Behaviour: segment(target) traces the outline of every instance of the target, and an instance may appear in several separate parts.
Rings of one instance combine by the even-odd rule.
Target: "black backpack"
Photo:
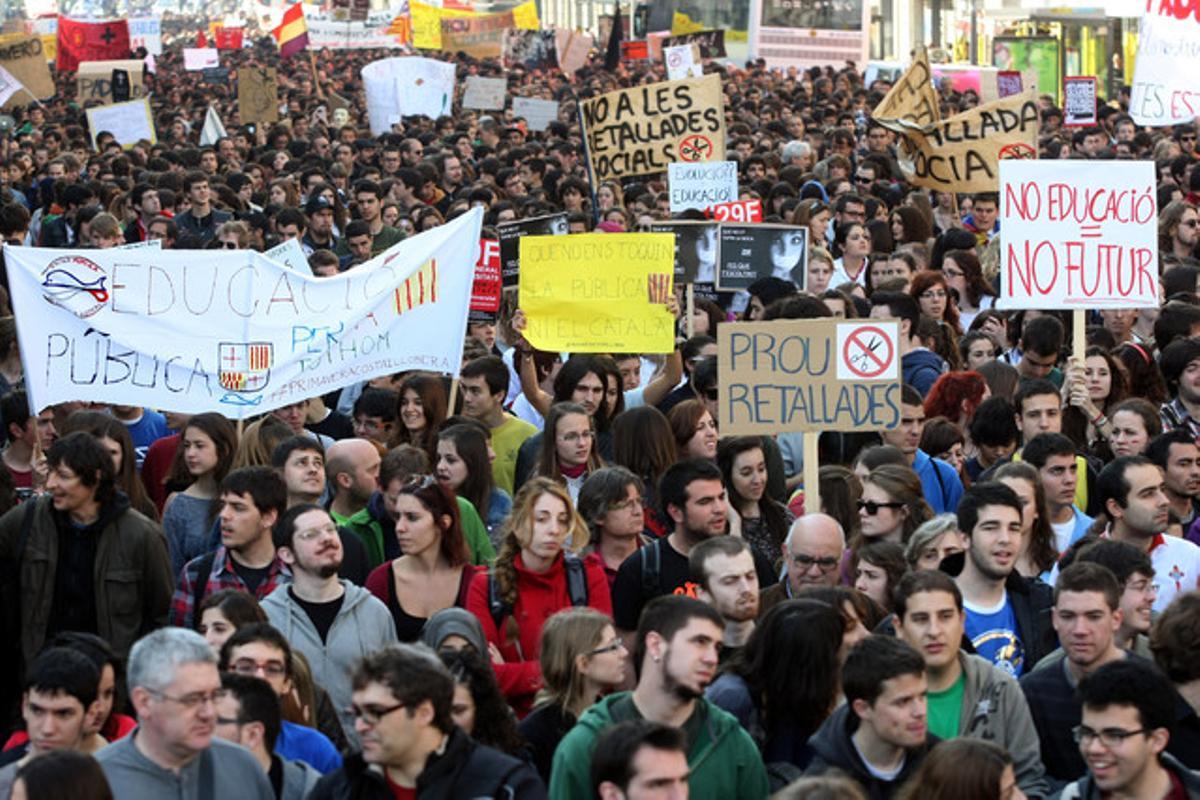
[[[568,593],[572,607],[588,606],[589,596],[586,573],[582,559],[572,554],[564,554],[564,568],[566,575]],[[510,615],[513,610],[512,605],[500,597],[498,585],[490,571],[488,577],[488,595],[489,607],[494,624],[498,631],[504,618]]]

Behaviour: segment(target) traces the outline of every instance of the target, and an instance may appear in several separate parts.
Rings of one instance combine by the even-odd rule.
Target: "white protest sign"
[[[100,132],[108,131],[125,149],[144,139],[156,144],[157,139],[148,99],[142,98],[122,103],[88,108],[86,112],[93,148],[96,148],[96,137]]]
[[[729,161],[695,163],[673,162],[668,165],[668,183],[670,195],[670,210],[672,214],[689,209],[704,210],[715,205],[733,202],[738,200],[737,163]]]
[[[696,56],[698,47],[692,44],[683,44],[663,48],[663,54],[667,69],[668,79],[673,80],[703,76],[703,69],[701,64],[697,62]]]
[[[206,69],[220,67],[217,48],[183,48],[184,66],[185,71],[200,71]]]
[[[1141,308],[1159,305],[1155,163],[1148,161],[1112,161],[1100,169],[1085,161],[1042,161],[1009,159],[1000,161],[1001,309]]]
[[[1137,125],[1164,126],[1179,124],[1191,124],[1200,113],[1200,92],[1197,88],[1194,75],[1197,53],[1200,49],[1200,23],[1191,6],[1185,6],[1182,0],[1166,0],[1147,4],[1140,25],[1129,111]]]
[[[162,250],[162,239],[147,239],[142,241],[124,244],[117,247],[116,249],[125,250],[134,250],[141,249]]]
[[[162,54],[161,19],[156,17],[131,17],[128,22],[131,49],[135,50],[139,47],[144,47],[149,55],[157,56]]]
[[[465,109],[502,110],[505,106],[507,91],[507,80],[503,78],[487,78],[479,76],[467,76],[462,104]]]
[[[512,107],[514,118],[525,118],[529,130],[537,132],[546,130],[550,123],[558,119],[559,103],[555,101],[523,97],[514,97]]]
[[[1070,127],[1081,127],[1097,125],[1097,78],[1088,76],[1069,76],[1064,78],[1063,125]]]
[[[451,113],[455,82],[455,65],[451,63],[420,57],[394,57],[373,62],[363,67],[362,74],[367,103],[368,116],[372,135],[378,136],[390,130],[391,125],[410,115],[423,115],[434,119]]]
[[[252,251],[171,251],[65,250],[7,247],[4,251],[24,364],[38,366],[25,374],[31,407],[40,409],[69,399],[168,408],[186,413],[217,412],[236,419],[251,416],[374,377],[417,369],[457,375],[459,371],[483,210],[474,209],[447,224],[408,239],[366,263],[331,278],[319,278],[292,271]]]
[[[2,66],[0,66],[0,106],[6,103],[14,95],[18,92],[24,89],[21,83],[9,72]]]
[[[300,272],[304,274],[311,274],[311,269],[298,239],[292,238],[264,252],[264,256],[273,261],[283,265],[294,271]]]

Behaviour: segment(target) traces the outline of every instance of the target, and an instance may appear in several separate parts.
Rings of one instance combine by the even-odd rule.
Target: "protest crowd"
[[[1054,92],[1011,97],[1029,139],[1025,161],[1064,187],[1083,169],[1113,194],[1098,203],[1130,227],[1131,282],[1109,272],[1111,300],[1068,311],[1035,273],[1022,303],[1006,243],[996,147],[961,152],[952,177],[932,167],[929,121],[966,118],[985,101],[943,85],[919,111],[886,82],[846,66],[781,71],[702,55],[702,77],[669,83],[664,61],[620,58],[620,23],[572,68],[425,51],[454,86],[441,115],[375,114],[367,67],[402,51],[301,49],[281,31],[220,51],[220,76],[184,66],[184,41],[170,42],[143,72],[113,77],[109,98],[83,99],[74,70],[55,70],[52,96],[9,95],[13,126],[0,134],[0,464],[1,800],[186,798],[851,799],[1200,798],[1200,155],[1197,124],[1144,128],[1131,119],[1129,90],[1098,104],[1095,123],[1067,128]],[[737,331],[802,331],[808,362],[837,325],[859,322],[886,336],[896,376],[876,392],[843,387],[843,398],[872,398],[853,424],[774,424],[768,433],[731,433],[773,403],[760,391],[796,352],[766,344],[754,369],[735,365]],[[212,334],[186,320],[199,270],[282,275],[262,305],[306,303],[287,336],[307,338],[286,387],[269,383],[287,355],[279,345],[221,345],[223,406],[193,403],[209,371],[177,367],[188,340]],[[405,262],[391,316],[414,323],[366,341],[453,354],[436,368],[376,369],[320,384],[358,280]],[[489,253],[492,301],[443,323],[432,314]],[[653,102],[710,132],[671,153],[654,146]],[[832,374],[788,400],[796,417],[845,417]],[[706,201],[680,208],[673,162],[729,162],[687,185],[742,215],[720,218]],[[96,111],[133,97],[154,136],[123,142]],[[553,329],[619,341],[665,341],[665,346],[571,350]],[[473,78],[501,79],[503,99],[490,110],[463,102]],[[535,124],[512,110],[514,97],[557,103],[554,117]],[[608,274],[635,274],[635,303],[606,294]],[[222,337],[253,326],[222,287],[228,310]],[[629,265],[662,255],[672,281]],[[1146,165],[1144,185],[1117,182],[1135,164]],[[580,293],[554,318],[562,285]],[[264,106],[238,88],[253,75]]]

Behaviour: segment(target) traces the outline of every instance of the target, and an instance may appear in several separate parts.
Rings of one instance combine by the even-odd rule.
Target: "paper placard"
[[[718,330],[718,417],[722,436],[763,435],[787,432],[874,431],[893,429],[899,425],[901,401],[899,323],[893,320],[871,320],[845,322],[830,320],[790,320],[723,323]]]
[[[299,240],[294,238],[283,242],[264,252],[264,256],[275,262],[284,266],[293,271],[308,275],[312,274],[311,268],[305,255]]]
[[[1196,54],[1200,47],[1200,24],[1196,20],[1195,9],[1181,0],[1166,0],[1146,5],[1138,31],[1138,45],[1129,108],[1130,114],[1138,125],[1161,126],[1193,123],[1200,110],[1200,97],[1197,93],[1195,76]]]
[[[140,47],[144,47],[149,55],[160,56],[162,51],[161,19],[156,17],[131,17],[128,21],[131,48],[135,50]]]
[[[1099,170],[1093,162],[1066,161],[1005,161],[1000,163],[1001,308],[1012,309],[1141,308],[1159,305],[1157,215],[1155,164],[1149,161],[1111,161]]]
[[[732,202],[738,200],[738,164],[731,161],[691,163],[671,163],[668,167],[668,184],[670,196],[670,212],[674,214],[690,209],[703,210],[712,206]]]
[[[588,55],[594,44],[592,35],[568,30],[558,29],[556,33],[556,48],[559,68],[565,75],[572,75],[587,63]]]
[[[476,261],[470,308],[473,317],[477,319],[493,319],[500,308],[502,288],[500,241],[493,239],[480,239],[478,256]]]
[[[1024,90],[1022,74],[1018,71],[1014,70],[1002,70],[997,73],[997,90],[999,98],[1003,98],[1018,94]]]
[[[695,78],[703,76],[703,68],[699,61],[698,49],[696,45],[687,44],[663,48],[664,61],[667,68],[667,75],[670,80],[677,80],[687,78]]]
[[[487,78],[479,76],[468,76],[466,80],[462,103],[463,108],[489,110],[501,110],[505,107],[507,92],[507,80],[503,78]]]
[[[762,222],[763,218],[761,200],[757,198],[749,199],[714,205],[704,210],[706,217],[721,222],[730,222],[753,223]]]
[[[715,286],[718,251],[719,226],[714,223],[694,221],[664,221],[652,223],[649,229],[650,233],[669,233],[675,237],[674,277],[676,285],[689,284]]]
[[[279,120],[279,103],[277,89],[277,73],[274,67],[247,67],[238,69],[238,100],[239,118],[243,124],[254,123],[270,124]]]
[[[720,226],[719,263],[717,278],[717,288],[722,291],[744,290],[760,278],[774,277],[793,282],[798,287],[803,286],[807,265],[807,245],[808,229],[803,226],[763,225],[742,225],[727,223]]]
[[[1064,78],[1063,126],[1080,127],[1093,126],[1097,124],[1097,78],[1088,76],[1072,76]]]
[[[663,82],[611,92],[583,101],[581,107],[585,121],[594,181],[600,182],[608,179],[665,172],[671,162],[725,161],[725,126],[724,97],[719,76],[708,75],[703,78]]]
[[[722,28],[716,30],[706,30],[666,37],[662,43],[664,48],[684,44],[696,44],[699,48],[701,59],[718,58],[726,58],[725,37],[725,32]]]
[[[455,64],[422,57],[395,57],[372,62],[362,69],[371,134],[377,136],[389,131],[393,120],[412,115],[423,115],[434,119],[451,113],[455,87]]]
[[[566,235],[568,231],[568,216],[565,212],[561,213],[503,223],[496,226],[500,242],[500,249],[502,280],[505,288],[518,286],[520,262],[519,240],[525,236]]]
[[[524,118],[530,130],[537,132],[546,130],[550,123],[558,119],[559,105],[557,101],[523,97],[514,97],[512,108],[514,118]]]
[[[219,54],[216,48],[183,48],[184,70],[189,71],[200,71],[206,69],[214,68],[219,66]]]
[[[86,112],[93,149],[96,149],[96,138],[99,133],[107,131],[113,135],[117,142],[127,149],[143,139],[156,143],[157,139],[148,99],[142,98],[126,102],[89,108]]]
[[[674,318],[666,306],[671,295],[675,243],[671,235],[647,233],[597,233],[566,236],[533,236],[520,239],[520,306],[528,319],[524,335],[533,346],[543,351],[667,353],[674,349]]]
[[[504,66],[509,69],[519,66],[528,69],[547,69],[557,66],[558,60],[556,49],[556,31],[528,30],[514,29],[510,28],[505,31],[502,44],[503,60]]]

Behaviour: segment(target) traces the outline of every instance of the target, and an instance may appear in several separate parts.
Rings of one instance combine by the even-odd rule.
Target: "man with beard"
[[[754,629],[759,607],[758,580],[754,561],[749,545],[741,537],[721,536],[700,542],[689,554],[689,568],[692,581],[698,585],[697,597],[715,608],[721,615],[725,622],[720,658],[723,663],[746,643]]]
[[[377,490],[381,460],[379,452],[375,445],[364,439],[355,438],[335,442],[326,452],[325,472],[332,494],[328,509],[334,521],[340,526],[348,526],[355,515],[365,509],[373,493]],[[382,552],[378,560],[372,559],[371,568],[377,567],[382,562]]]
[[[609,695],[588,709],[556,749],[551,775],[550,797],[565,800],[592,796],[589,767],[596,742],[604,732],[620,722],[642,719],[681,729],[687,741],[691,800],[761,798],[768,794],[768,778],[755,744],[734,717],[709,702],[702,694],[717,672],[724,622],[719,612],[699,600],[673,594],[651,601],[642,614],[638,628],[634,658],[640,661],[639,679],[635,690]]]
[[[343,726],[351,742],[357,742],[352,715],[348,711],[352,698],[349,677],[358,660],[396,641],[395,627],[387,607],[367,591],[337,576],[342,563],[343,551],[337,527],[327,511],[315,505],[303,504],[288,509],[274,525],[273,538],[280,557],[293,571],[293,583],[278,589],[261,603],[269,620],[310,663],[313,680],[325,689],[342,716]]]
[[[1171,509],[1179,519],[1184,531],[1188,531],[1200,514],[1200,506],[1197,502],[1197,497],[1200,493],[1200,445],[1187,431],[1177,429],[1155,436],[1147,447],[1144,455],[1164,471],[1164,487]]]

